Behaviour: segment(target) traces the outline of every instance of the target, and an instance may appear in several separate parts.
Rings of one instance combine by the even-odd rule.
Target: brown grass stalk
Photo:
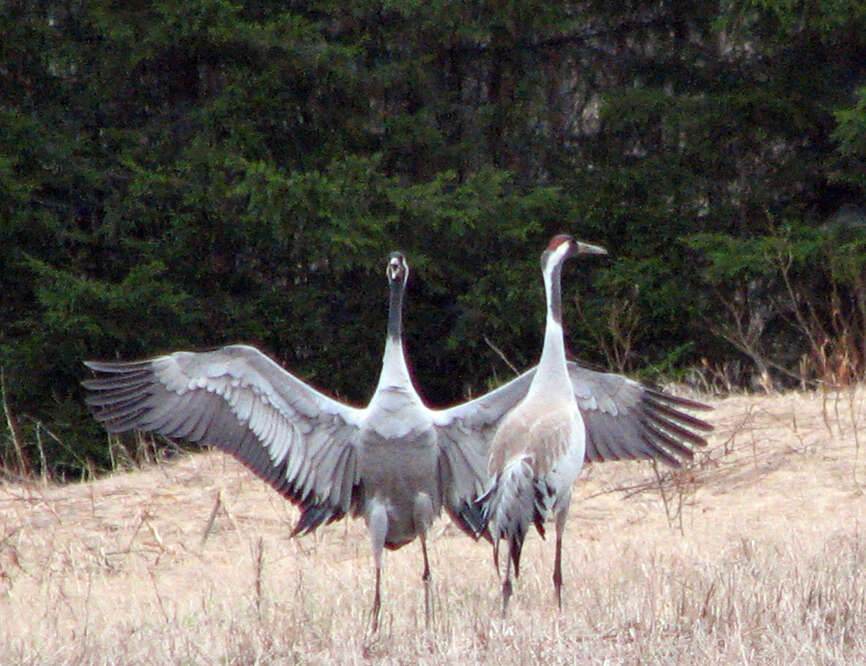
[[[564,611],[556,612],[552,586],[553,543],[529,534],[509,618],[499,616],[499,585],[488,544],[436,524],[428,544],[435,583],[436,614],[432,629],[425,631],[420,548],[417,542],[385,555],[382,627],[374,636],[367,632],[374,577],[367,536],[362,520],[330,525],[303,539],[287,539],[298,511],[232,459],[218,453],[195,454],[86,483],[65,486],[5,483],[0,489],[0,663],[73,664],[495,663],[499,664],[550,663],[866,663],[866,499],[851,472],[859,446],[855,433],[865,410],[860,396],[840,395],[846,424],[824,424],[836,411],[816,393],[718,399],[710,417],[717,426],[708,450],[679,479],[636,462],[590,465],[576,485],[564,546]],[[660,482],[670,505],[666,514]]]

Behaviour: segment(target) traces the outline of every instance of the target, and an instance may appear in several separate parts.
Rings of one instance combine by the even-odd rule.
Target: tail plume
[[[477,499],[493,545],[495,565],[499,571],[499,541],[504,538],[509,544],[509,553],[515,569],[515,577],[519,576],[520,554],[530,522],[538,522],[534,472],[526,455],[509,461],[495,478],[484,494]]]

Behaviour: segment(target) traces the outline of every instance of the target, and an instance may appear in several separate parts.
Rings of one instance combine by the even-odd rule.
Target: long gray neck
[[[389,303],[387,333],[389,341],[392,339],[399,342],[402,340],[402,308],[405,289],[405,282],[401,280],[391,280],[389,283]]]
[[[402,308],[405,286],[405,280],[390,280],[389,307],[387,333],[383,362],[378,384],[377,390],[393,387],[401,387],[408,388],[411,384],[410,376],[404,353],[402,335]]]
[[[546,267],[543,271],[547,308],[545,334],[541,357],[533,383],[533,388],[555,386],[570,386],[567,371],[561,312],[561,262],[555,262],[552,266]]]
[[[549,280],[545,274],[545,286],[548,315],[551,318],[562,327],[561,304],[561,281],[562,263],[557,263],[551,267]]]

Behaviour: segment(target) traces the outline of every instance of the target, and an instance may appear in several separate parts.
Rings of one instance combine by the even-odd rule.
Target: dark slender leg
[[[372,611],[372,630],[374,633],[378,631],[379,618],[380,614],[381,604],[380,589],[381,569],[378,565],[376,569],[375,593]]]
[[[372,629],[374,633],[378,631],[381,603],[381,579],[382,557],[388,523],[386,509],[379,503],[371,505],[367,519],[374,559],[376,573],[375,588],[375,593],[372,611]]]
[[[553,580],[558,607],[560,612],[562,611],[562,578],[561,561],[563,533],[565,526],[565,520],[567,516],[567,508],[556,516],[556,529],[555,560],[554,565]]]
[[[506,566],[506,573],[502,588],[502,596],[503,600],[502,605],[502,613],[504,619],[507,615],[507,609],[509,601],[513,591],[511,577],[511,567],[512,561],[509,553],[509,555]]]
[[[425,598],[425,627],[429,629],[433,613],[432,598],[432,581],[426,545],[426,533],[433,521],[434,517],[433,503],[429,495],[420,491],[415,497],[413,503],[413,519],[416,531],[421,543],[424,565],[422,580],[424,584]]]
[[[424,584],[425,596],[425,627],[429,629],[433,613],[432,602],[432,579],[426,546],[426,534],[420,535],[424,565],[424,570],[422,576],[422,580]]]
[[[561,591],[562,583],[561,560],[562,539],[561,534],[557,529],[556,542],[556,550],[553,576],[553,580],[559,611],[562,612],[562,596]]]

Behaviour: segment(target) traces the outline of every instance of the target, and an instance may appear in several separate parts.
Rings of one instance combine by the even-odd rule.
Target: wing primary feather
[[[274,486],[278,472],[279,463],[275,463],[267,452],[266,448],[262,446],[258,437],[253,431],[247,429],[241,441],[240,448],[250,451],[255,459],[255,472],[259,477],[270,485]]]
[[[191,411],[188,419],[184,424],[183,428],[176,436],[181,437],[195,443],[201,440],[196,435],[203,430],[206,430],[209,417],[209,403],[206,401],[199,401],[194,407],[194,411]]]
[[[160,401],[156,399],[157,404],[153,404],[154,400],[145,401],[142,405],[146,410],[136,427],[145,430],[155,431],[168,436],[173,436],[177,426],[181,425],[183,421],[188,415],[186,411],[191,399],[191,394],[184,394],[176,396],[170,394],[170,398]]]
[[[84,360],[84,365],[94,371],[113,374],[119,374],[130,373],[140,369],[149,369],[153,360],[147,360],[124,362],[108,362]]]
[[[355,488],[358,482],[357,463],[357,457],[355,449],[351,446],[347,446],[348,456],[346,467],[342,478],[341,499],[340,509],[344,514],[348,512],[352,504],[355,493]]]
[[[649,452],[648,459],[657,459],[672,467],[677,468],[681,467],[682,461],[674,456],[669,452],[650,439],[646,434],[641,434],[641,440],[646,446],[645,450]],[[686,458],[692,458],[689,454]]]
[[[102,396],[109,399],[119,396],[127,392],[132,392],[143,389],[153,383],[153,377],[148,373],[141,373],[133,377],[129,377],[125,376],[93,379],[86,379],[81,382],[83,387],[92,392],[86,397]]]
[[[327,524],[342,517],[343,513],[331,506],[318,504],[305,506],[297,523],[290,536],[293,537],[310,533],[323,523]]]
[[[668,403],[678,405],[686,408],[704,411],[712,411],[714,408],[710,405],[701,402],[671,394],[665,391],[644,387],[644,391],[649,395],[658,400],[662,400]],[[707,424],[712,430],[711,424]]]
[[[82,381],[88,392],[87,403],[94,415],[111,432],[139,429],[200,442],[237,456],[254,473],[305,510],[299,528],[304,532],[343,516],[350,510],[360,510],[359,491],[360,483],[356,450],[351,442],[363,416],[363,411],[334,400],[310,387],[253,347],[231,346],[208,352],[180,352],[147,360],[126,363],[90,361],[85,365],[100,375]]]
[[[273,466],[273,471],[271,485],[275,489],[282,495],[293,501],[293,497],[289,491],[289,485],[285,477],[285,460],[283,460]]]
[[[182,395],[175,403],[175,408],[166,415],[167,419],[161,429],[164,434],[174,437],[185,438],[195,425],[198,417],[197,400],[198,396],[191,393]]]
[[[644,397],[643,403],[651,410],[663,414],[672,420],[691,427],[704,431],[710,431],[714,428],[705,421],[681,411],[674,409],[651,397]]]
[[[632,411],[625,411],[622,416],[614,419],[610,427],[609,436],[622,459],[632,459],[630,443],[635,440],[639,440],[642,426],[638,415],[630,412]]]
[[[594,435],[593,437],[587,429],[586,439],[585,460],[591,462],[603,462],[604,458],[600,454],[596,446]]]
[[[348,446],[344,446],[340,451],[337,459],[332,469],[330,484],[330,493],[328,497],[328,501],[331,505],[338,506],[342,506],[342,496],[344,485],[343,481],[348,463],[350,451]]]
[[[209,424],[203,442],[232,454],[236,454],[243,435],[240,425],[226,404],[219,398],[215,398],[218,407],[215,411]]]
[[[594,430],[593,443],[597,453],[602,461],[605,461],[618,459],[609,448],[608,444],[601,435],[604,429],[598,428]]]
[[[652,440],[658,440],[684,458],[688,459],[692,459],[694,455],[694,451],[661,429],[657,427],[651,422],[646,421],[642,424],[646,432],[645,435]]]
[[[131,414],[143,410],[147,410],[147,405],[143,402],[148,398],[147,394],[141,394],[110,402],[107,399],[103,405],[92,405],[94,413],[97,419],[102,420],[112,419],[113,420],[123,419]]]
[[[270,460],[264,448],[255,436],[248,430],[239,443],[238,452],[244,452],[248,456],[253,467],[257,472],[259,476],[263,476],[269,465]]]
[[[305,456],[300,462],[300,466],[297,475],[294,480],[298,501],[303,502],[306,500],[309,495],[309,489],[308,482],[311,472],[311,466],[309,461]]]
[[[646,410],[645,417],[670,433],[697,446],[705,446],[707,443],[705,438],[673,422],[663,418],[652,411]]]
[[[119,417],[111,415],[106,416],[96,415],[97,419],[103,422],[104,426],[110,433],[115,434],[126,432],[135,428],[141,417],[145,412],[144,408],[139,408]]]
[[[441,450],[441,454],[446,460],[450,476],[449,485],[454,483],[461,470],[466,469],[474,477],[471,491],[472,497],[456,496],[458,505],[463,501],[472,499],[480,493],[484,486],[486,460],[479,458],[475,461],[470,459],[470,453],[474,451],[451,439],[447,439],[447,444]],[[459,489],[455,486],[451,489],[455,492]],[[443,485],[443,489],[449,486]]]

